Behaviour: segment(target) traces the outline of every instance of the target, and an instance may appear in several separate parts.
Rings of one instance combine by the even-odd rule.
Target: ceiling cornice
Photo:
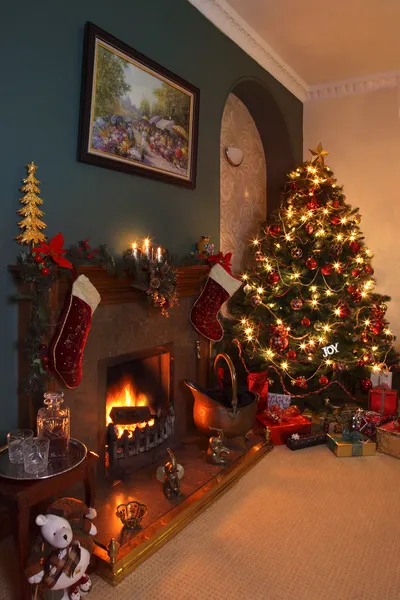
[[[187,0],[194,6],[210,21],[241,48],[301,101],[312,101],[349,95],[365,93],[387,88],[400,87],[400,71],[394,71],[369,75],[363,77],[314,85],[308,85],[262,38],[225,0]]]
[[[307,100],[318,100],[339,97],[349,95],[371,92],[387,88],[394,88],[400,85],[400,71],[390,71],[392,72],[380,73],[347,80],[308,86]]]
[[[196,8],[210,21],[241,48],[275,78],[298,98],[304,102],[307,98],[308,86],[272,49],[225,0],[187,0]]]

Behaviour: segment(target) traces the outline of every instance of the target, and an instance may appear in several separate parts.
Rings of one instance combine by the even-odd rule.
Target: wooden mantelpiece
[[[19,300],[18,305],[18,402],[19,426],[33,428],[36,420],[37,407],[31,397],[25,390],[25,384],[30,367],[28,363],[25,351],[25,345],[32,308],[32,303],[28,300]],[[113,305],[140,302],[146,303],[147,299],[145,293],[131,286],[132,280],[128,277],[118,277],[110,274],[100,266],[88,265],[79,267],[77,272],[87,276],[99,292],[102,305]],[[180,298],[195,297],[199,294],[202,285],[208,274],[210,268],[206,265],[197,265],[178,268],[177,287],[178,294]],[[71,285],[71,280],[66,276],[54,281],[49,292],[50,326],[49,331],[44,343],[49,344],[53,337],[64,302]],[[203,375],[208,371],[209,343],[203,337],[201,341],[200,358],[197,365]],[[32,284],[23,282],[19,275],[20,271],[18,266],[9,266],[10,271],[16,279],[19,294],[29,294]],[[48,383],[48,389],[59,389],[59,382],[50,379]],[[154,308],[156,315],[158,310]]]

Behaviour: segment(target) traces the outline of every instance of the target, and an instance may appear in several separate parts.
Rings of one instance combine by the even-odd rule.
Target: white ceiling
[[[349,94],[368,92],[384,88],[400,87],[400,0],[310,0],[306,2],[299,0],[187,0],[193,5],[208,19],[301,100],[312,100]]]
[[[313,85],[362,77],[368,75],[400,69],[400,0],[333,0],[329,2],[321,0],[310,0],[306,2],[298,0],[227,0],[227,2],[296,73],[309,85]]]

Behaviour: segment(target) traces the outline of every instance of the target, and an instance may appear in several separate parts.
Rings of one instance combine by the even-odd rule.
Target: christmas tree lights
[[[398,358],[394,348],[395,338],[385,318],[389,297],[376,293],[371,250],[366,247],[360,227],[359,210],[349,205],[329,166],[325,165],[326,152],[320,144],[315,150],[311,150],[312,158],[289,173],[283,193],[281,206],[250,244],[254,259],[242,276],[244,283],[242,299],[230,309],[238,319],[234,328],[248,362],[266,368],[271,367],[279,373],[283,382],[311,392],[322,389],[336,381],[353,393],[359,385],[364,392],[371,387],[370,376],[372,370],[378,370],[382,364],[393,365]]]

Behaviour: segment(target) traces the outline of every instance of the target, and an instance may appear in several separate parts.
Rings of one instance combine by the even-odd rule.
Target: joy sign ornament
[[[335,354],[339,352],[338,347],[338,342],[334,344],[332,344],[330,345],[322,348],[323,353],[325,358],[333,354]]]

